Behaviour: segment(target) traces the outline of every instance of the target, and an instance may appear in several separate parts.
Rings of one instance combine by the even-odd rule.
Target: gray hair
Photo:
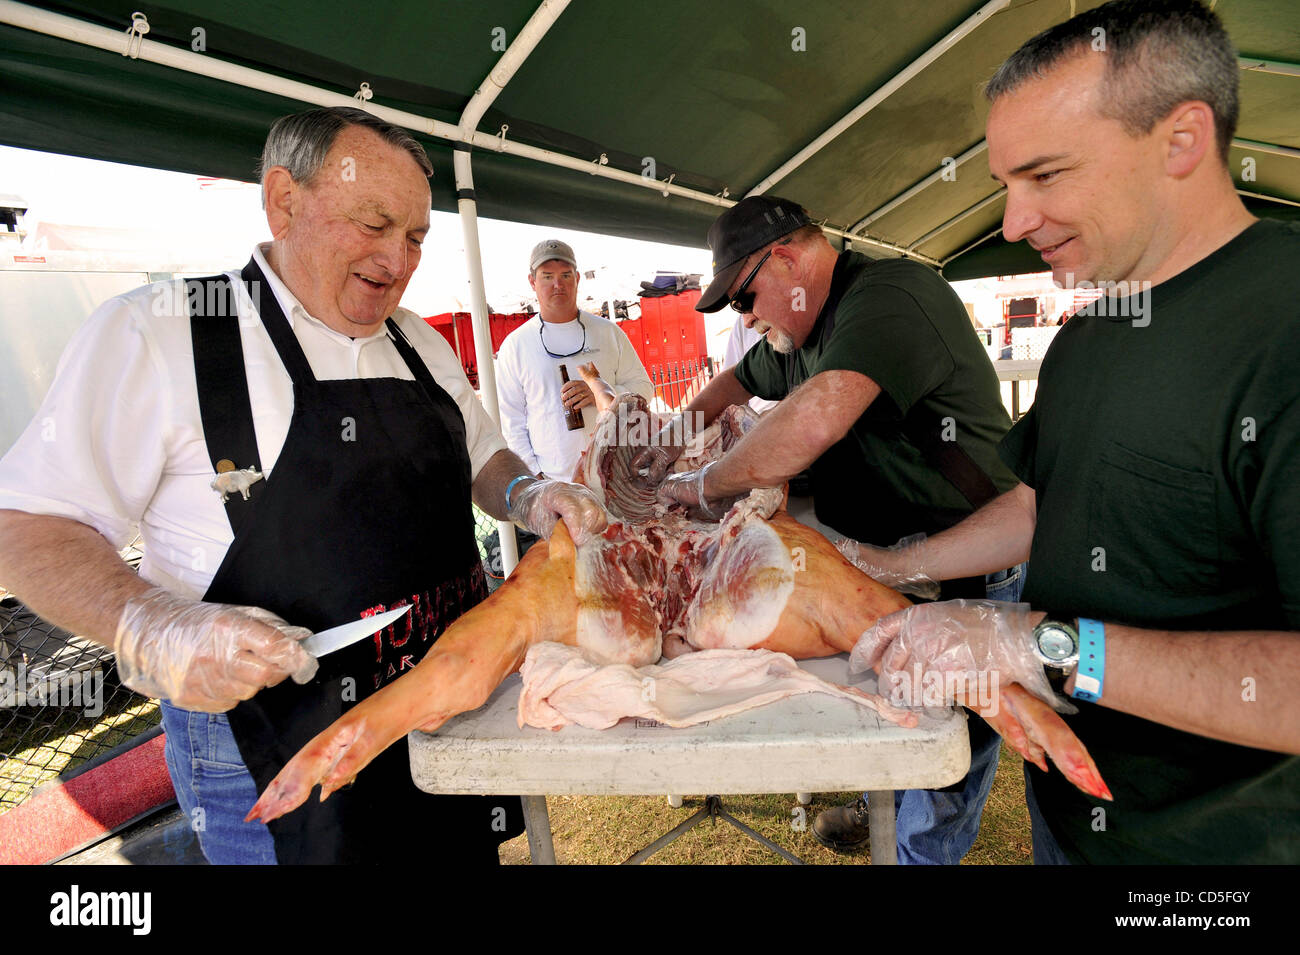
[[[1196,0],[1115,0],[1050,28],[1027,41],[1001,65],[984,89],[989,102],[1012,91],[1028,80],[1043,76],[1064,59],[1095,50],[1107,54],[1106,69],[1095,106],[1101,116],[1119,121],[1130,136],[1145,135],[1179,103],[1195,100],[1207,103],[1213,112],[1219,154],[1225,165],[1239,115],[1238,95],[1239,71],[1236,54],[1219,17]]]
[[[258,167],[259,180],[264,183],[266,173],[274,166],[285,166],[295,183],[310,184],[320,170],[331,147],[340,132],[351,125],[372,130],[389,143],[408,152],[428,177],[433,175],[433,167],[423,147],[403,128],[386,122],[363,110],[349,107],[332,107],[315,109],[278,118],[271,128]]]

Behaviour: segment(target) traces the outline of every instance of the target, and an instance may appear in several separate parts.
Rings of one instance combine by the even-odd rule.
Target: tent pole
[[[1244,139],[1239,137],[1234,137],[1231,146],[1248,151],[1256,151],[1291,158],[1300,158],[1300,149],[1276,144]]]
[[[943,262],[944,266],[955,259],[985,242],[991,238],[1000,234],[1002,230],[1000,225],[994,229],[950,255]]]
[[[952,163],[942,165],[909,188],[875,209],[849,227],[850,232],[864,228],[872,222],[883,216],[936,182],[944,179],[945,175],[955,176],[955,170],[971,158],[987,150],[987,140],[983,140],[953,159]]]
[[[959,25],[869,96],[862,102],[750,190],[748,196],[763,194],[778,182],[786,177],[824,147],[854,125],[882,102],[954,47],[958,42],[974,31],[990,17],[1010,5],[1011,0],[989,0]]]
[[[321,107],[361,107],[381,119],[434,138],[468,143],[476,148],[500,152],[671,195],[686,198],[725,209],[734,204],[732,200],[616,168],[592,163],[591,158],[582,158],[509,140],[501,135],[484,132],[461,133],[460,127],[421,115],[380,105],[373,100],[361,105],[353,96],[319,88],[164,43],[145,39],[140,42],[134,58]],[[16,27],[120,54],[128,42],[126,33],[9,0],[0,0],[0,22]]]
[[[1238,195],[1296,207],[1300,207],[1300,203],[1284,198],[1256,192],[1247,191],[1237,187],[1236,191]]]
[[[1257,57],[1249,57],[1237,56],[1239,68],[1245,71],[1268,73],[1296,77],[1300,77],[1300,64],[1289,62],[1262,59]]]
[[[995,192],[964,210],[912,242],[910,247],[918,247],[924,244],[954,225],[971,215],[983,209],[995,201],[1003,197],[1007,189],[1003,187]]]
[[[489,415],[500,428],[501,422],[496,384],[489,315],[485,293],[477,219],[477,205],[474,193],[469,147],[458,145],[453,154],[454,171],[458,195],[458,208],[465,245],[466,263],[470,281],[470,305],[479,384],[482,402]],[[497,521],[504,576],[509,576],[519,560],[513,522]]]
[[[476,132],[479,121],[525,60],[568,6],[570,0],[542,0],[541,4],[503,54],[484,81],[479,86],[463,111],[458,126],[464,134]]]
[[[379,105],[372,100],[364,105],[367,111],[379,118],[430,137],[451,141],[586,173],[590,175],[719,207],[719,212],[735,204],[735,200],[659,180],[550,150],[511,141],[502,136],[478,131],[463,133],[459,127],[420,115]],[[135,49],[135,58],[317,106],[359,106],[355,98],[228,62],[215,57],[145,39]],[[122,53],[128,39],[125,33],[9,0],[0,0],[0,22],[13,26],[111,52]],[[939,261],[911,251],[900,245],[867,235],[854,235],[824,226],[828,231],[938,267]]]

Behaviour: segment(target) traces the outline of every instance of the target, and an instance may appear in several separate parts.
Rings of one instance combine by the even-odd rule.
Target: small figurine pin
[[[224,459],[217,464],[218,473],[210,485],[213,490],[220,493],[222,503],[226,503],[231,493],[238,491],[244,500],[248,500],[250,496],[249,490],[252,485],[263,478],[263,474],[254,467],[236,470],[233,462]]]

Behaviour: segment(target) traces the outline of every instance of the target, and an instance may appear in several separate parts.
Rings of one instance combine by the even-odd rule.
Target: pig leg
[[[803,659],[851,649],[862,633],[880,617],[909,605],[907,599],[871,579],[843,558],[823,536],[779,512],[771,519],[792,555],[803,555],[803,571],[796,562],[795,587],[775,631],[758,646]],[[983,717],[1022,757],[1047,771],[1047,757],[1081,790],[1100,799],[1112,800],[1111,793],[1082,742],[1053,709],[1017,684],[1000,687],[996,701],[982,709],[977,699],[956,699]]]
[[[997,701],[982,710],[973,701],[965,703],[988,721],[1010,746],[1045,772],[1049,769],[1044,755],[1049,756],[1061,772],[1082,791],[1097,798],[1112,800],[1112,795],[1084,745],[1052,708],[1015,683],[999,688]]]
[[[574,585],[575,549],[562,520],[548,541],[535,544],[498,591],[450,625],[416,668],[355,706],[298,752],[267,787],[246,818],[270,821],[303,804],[316,784],[321,783],[321,800],[353,779],[376,755],[414,729],[433,731],[454,716],[482,706],[505,677],[520,667],[530,645],[543,641],[576,644],[577,598]]]

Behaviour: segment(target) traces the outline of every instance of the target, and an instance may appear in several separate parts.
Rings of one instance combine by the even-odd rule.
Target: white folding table
[[[552,794],[615,795],[737,794],[868,791],[873,863],[896,863],[894,790],[941,787],[963,779],[969,767],[970,754],[963,710],[920,711],[918,727],[903,730],[865,707],[821,693],[804,694],[695,727],[677,729],[628,719],[605,731],[572,726],[556,731],[517,727],[517,704],[521,683],[517,673],[503,682],[484,707],[452,719],[435,733],[412,732],[409,738],[413,780],[424,791],[453,794],[522,794],[533,862],[554,863],[545,797]],[[822,678],[875,691],[874,673],[849,677],[847,654],[799,664]]]

